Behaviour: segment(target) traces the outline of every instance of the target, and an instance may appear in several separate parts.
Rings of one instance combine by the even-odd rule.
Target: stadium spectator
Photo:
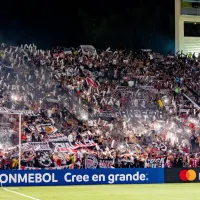
[[[113,50],[109,49],[100,51],[89,45],[82,45],[76,49],[55,49],[48,51],[38,49],[34,44],[15,47],[2,44],[0,49],[1,95],[1,113],[0,120],[2,129],[0,133],[0,151],[2,155],[0,158],[1,168],[6,169],[17,169],[19,165],[19,136],[19,117],[11,114],[15,111],[22,112],[22,122],[21,169],[46,168],[50,169],[77,168],[103,168],[120,167],[124,168],[163,167],[199,167],[199,96],[198,92],[199,86],[199,64],[194,56],[180,54],[164,56],[147,49],[137,54],[123,50]]]

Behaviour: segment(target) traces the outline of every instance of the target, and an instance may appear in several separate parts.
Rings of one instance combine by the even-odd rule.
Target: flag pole
[[[19,167],[18,165],[20,171],[21,167],[21,112],[19,115]]]
[[[200,109],[200,106],[197,104],[190,98],[184,93],[182,94],[193,104],[195,108]]]

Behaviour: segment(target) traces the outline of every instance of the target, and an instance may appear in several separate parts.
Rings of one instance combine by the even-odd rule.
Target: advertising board
[[[50,186],[71,185],[92,185],[97,184],[95,185],[106,184],[137,184],[160,183],[164,183],[164,169],[139,169],[135,168],[133,169],[96,169],[74,170],[35,170],[3,171],[0,172],[0,183],[4,186]]]
[[[165,169],[165,183],[189,183],[200,182],[200,168],[191,168],[193,169],[187,168],[173,168],[171,169]]]

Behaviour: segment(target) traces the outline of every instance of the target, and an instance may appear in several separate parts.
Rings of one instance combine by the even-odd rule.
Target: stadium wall
[[[181,10],[189,6],[189,4],[180,4],[183,2],[180,0],[175,0],[175,51],[182,51],[182,49],[184,53],[196,53],[197,55],[200,53],[200,49],[199,45],[200,41],[200,37],[185,37],[184,34],[184,24],[185,22],[196,23],[200,23],[200,15],[196,15],[198,14],[196,12],[195,15],[189,14],[183,14]]]

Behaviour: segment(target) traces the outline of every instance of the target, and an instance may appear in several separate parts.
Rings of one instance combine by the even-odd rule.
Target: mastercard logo
[[[181,172],[180,170],[179,176],[182,181],[194,181],[196,178],[196,172],[193,170],[182,170]]]

